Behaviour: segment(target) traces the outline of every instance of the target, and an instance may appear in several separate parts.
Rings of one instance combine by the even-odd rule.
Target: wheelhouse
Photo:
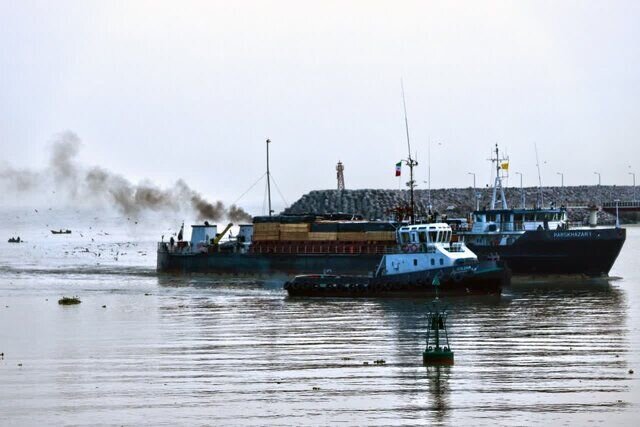
[[[552,208],[548,209],[522,209],[500,210],[485,210],[473,211],[472,216],[473,224],[471,233],[498,232],[516,232],[538,230],[538,229],[553,230],[560,229],[566,226],[567,222],[567,214],[564,208]]]
[[[452,235],[452,229],[448,224],[440,223],[435,223],[431,224],[421,224],[404,226],[399,228],[397,232],[397,240],[400,245],[421,244],[434,244],[441,243],[446,244],[450,243]]]

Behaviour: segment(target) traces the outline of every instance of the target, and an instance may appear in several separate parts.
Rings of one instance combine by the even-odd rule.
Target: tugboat
[[[432,285],[436,280],[440,285],[442,292],[457,294],[500,294],[502,287],[508,285],[510,277],[509,272],[497,261],[486,261],[479,263],[477,256],[461,242],[451,243],[452,231],[450,225],[443,223],[409,225],[399,228],[397,235],[398,246],[395,253],[384,254],[374,274],[368,275],[344,275],[322,274],[300,275],[285,283],[284,288],[290,296],[318,296],[329,297],[430,295],[438,289]]]
[[[470,231],[457,233],[458,239],[464,242],[481,260],[498,257],[505,262],[514,275],[580,275],[592,277],[607,276],[615,261],[626,239],[626,229],[618,227],[596,227],[594,222],[591,227],[571,227],[567,219],[567,213],[564,207],[557,208],[552,204],[547,208],[542,208],[541,198],[536,208],[509,209],[505,198],[501,173],[508,168],[508,160],[500,158],[497,144],[495,150],[496,175],[490,209],[478,209],[472,213],[472,226]]]

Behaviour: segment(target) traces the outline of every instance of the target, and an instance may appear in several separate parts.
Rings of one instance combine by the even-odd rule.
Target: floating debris
[[[81,302],[81,300],[77,297],[62,297],[58,302],[58,304],[63,305],[71,305],[80,304]]]
[[[634,372],[634,370],[633,369],[629,369],[628,373],[631,374],[635,373]]]
[[[386,364],[386,361],[382,359],[378,359],[380,360],[376,360],[372,363],[379,365],[383,365]]]
[[[321,390],[320,389],[320,387],[317,387],[315,386],[311,389],[315,391]]]

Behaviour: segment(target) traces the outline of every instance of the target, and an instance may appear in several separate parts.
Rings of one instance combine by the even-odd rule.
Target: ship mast
[[[266,139],[266,169],[267,181],[268,203],[268,215],[271,216],[273,212],[271,202],[270,178],[269,159],[269,144],[271,143],[270,139]]]
[[[404,89],[402,79],[401,84],[403,104],[405,120],[405,126],[408,150],[408,158],[404,160],[405,164],[409,166],[410,174],[410,179],[407,185],[409,186],[410,194],[410,224],[415,224],[415,207],[414,194],[415,182],[414,177],[413,168],[418,165],[418,162],[412,158],[411,153],[409,131],[406,105]]]
[[[490,160],[495,161],[496,165],[496,176],[492,194],[491,207],[492,210],[496,209],[497,196],[498,188],[500,192],[500,201],[503,209],[508,209],[507,203],[501,178],[501,160],[499,156],[498,144],[495,145],[495,151],[496,157]],[[503,162],[508,159],[501,159]]]

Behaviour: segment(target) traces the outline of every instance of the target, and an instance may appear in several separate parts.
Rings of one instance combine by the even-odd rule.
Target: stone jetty
[[[386,219],[391,217],[390,213],[393,208],[408,202],[410,193],[406,190],[361,189],[357,190],[317,190],[307,193],[285,210],[283,214],[299,214],[313,212],[333,213],[337,212],[359,214],[368,219]],[[563,205],[568,207],[570,221],[585,221],[588,214],[587,206],[599,206],[604,202],[618,200],[625,201],[634,199],[634,186],[571,186],[569,187],[542,187],[543,207],[549,207],[552,202],[558,207]],[[475,207],[475,192],[479,195],[479,207],[488,207],[492,196],[492,188],[480,188],[476,190],[469,188],[431,189],[430,196],[432,211],[452,217],[466,217]],[[420,189],[415,191],[415,199],[418,212],[427,212],[429,204],[429,190]],[[505,192],[509,207],[521,207],[522,191],[518,188],[506,188]],[[540,191],[538,187],[524,187],[526,206],[531,207],[538,202]],[[599,212],[599,223],[612,223],[616,218],[604,212]]]

